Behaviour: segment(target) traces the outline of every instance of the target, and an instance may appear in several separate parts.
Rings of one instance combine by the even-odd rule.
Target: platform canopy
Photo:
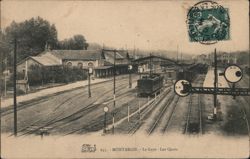
[[[151,55],[152,56],[148,56],[133,60],[132,63],[137,64],[144,64],[148,63],[149,65],[150,61],[154,64],[167,65],[179,65],[176,61],[171,59],[159,56]]]

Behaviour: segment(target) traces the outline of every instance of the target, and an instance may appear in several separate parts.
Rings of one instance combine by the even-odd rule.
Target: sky
[[[212,45],[205,45],[195,42],[190,42],[188,36],[188,28],[186,22],[188,10],[198,1],[192,0],[184,1],[180,0],[176,1],[172,0],[144,1],[113,1],[109,0],[103,1],[70,1],[44,0],[46,1],[30,0],[19,1],[11,0],[3,0],[1,3],[1,26],[4,30],[12,21],[20,22],[35,17],[40,16],[56,26],[59,40],[71,37],[76,34],[80,34],[84,35],[87,41],[106,45],[118,48],[135,48],[146,50],[164,50],[177,51],[177,45],[179,52],[198,54],[208,53],[212,52],[215,48],[219,51],[242,51],[249,50],[249,26],[248,13],[249,9],[247,0],[229,0],[225,1],[221,0],[217,2],[225,8],[229,8],[230,26],[230,40],[218,42]]]

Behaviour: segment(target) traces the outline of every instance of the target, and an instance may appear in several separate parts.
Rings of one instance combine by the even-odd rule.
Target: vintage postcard
[[[1,139],[1,158],[187,158],[248,158],[250,150],[250,111],[249,104],[250,100],[249,39],[249,0],[241,0],[108,0],[0,0],[0,79]]]

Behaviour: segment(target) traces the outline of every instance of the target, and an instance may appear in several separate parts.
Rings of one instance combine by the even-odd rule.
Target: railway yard
[[[132,74],[132,88],[129,88],[128,79],[128,75],[122,75],[117,77],[116,82],[116,104],[114,108],[113,99],[113,80],[109,80],[91,85],[92,97],[88,98],[88,86],[76,88],[55,94],[39,99],[24,103],[18,104],[18,136],[39,135],[63,135],[81,134],[98,133],[102,135],[120,134],[127,135],[142,133],[146,135],[152,135],[157,134],[166,135],[169,133],[177,133],[185,135],[202,135],[206,134],[239,135],[247,135],[249,132],[246,122],[250,121],[249,97],[238,97],[234,100],[232,96],[218,96],[220,120],[216,121],[208,120],[208,116],[213,112],[213,95],[194,94],[184,97],[180,97],[174,93],[173,83],[166,82],[159,92],[147,97],[138,95],[137,81],[140,77],[136,74]],[[5,109],[1,111],[1,127],[2,133],[7,133],[11,134],[13,130],[13,109]],[[199,74],[193,79],[192,86],[213,86],[212,76],[213,69],[209,69],[207,74]],[[249,87],[249,76],[246,74],[236,87]],[[218,83],[224,87],[230,87],[224,78],[220,77]],[[103,110],[104,106],[109,108],[106,116]]]

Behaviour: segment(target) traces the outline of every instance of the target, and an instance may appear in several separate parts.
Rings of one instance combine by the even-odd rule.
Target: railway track
[[[128,134],[132,135],[140,128],[143,123],[142,121],[146,119],[152,112],[155,107],[160,103],[162,102],[165,96],[169,95],[169,94],[171,91],[170,86],[168,86],[165,92],[161,92],[163,93],[159,95],[155,101],[154,101],[149,105],[145,108],[141,110],[139,116],[140,114],[140,120],[137,121],[134,125],[128,132]]]
[[[176,100],[177,101],[175,101],[172,109],[169,117],[163,129],[162,128],[162,133],[165,133],[167,130],[170,124],[170,122],[172,118],[173,115],[178,103],[180,97],[178,95]]]
[[[68,133],[65,134],[71,134],[82,131],[85,132],[90,132],[92,131],[91,126],[94,129],[100,129],[98,128],[102,129],[103,123],[103,115],[102,111],[101,114],[95,116],[98,118],[101,118],[97,120],[93,119],[94,122],[90,124],[86,125],[86,124],[83,126],[79,126],[82,128],[79,128]],[[65,129],[69,124],[74,125],[74,123],[72,122],[76,121],[85,115],[86,113],[84,113],[79,117],[75,118],[75,119],[64,122],[60,124],[57,123],[56,126],[53,127],[58,129],[58,128],[66,130]],[[129,97],[128,91],[127,93],[123,93],[123,95],[117,97],[116,101]],[[96,105],[99,105],[96,107],[95,108],[106,105],[106,104],[101,103]],[[108,100],[104,103],[109,103],[113,102],[113,99],[109,100]],[[119,109],[119,106],[116,108],[114,108],[114,111],[118,111],[116,110]],[[91,110],[87,112],[88,114],[91,111],[95,110],[93,109],[91,109]],[[122,106],[125,106],[126,104],[127,103],[123,103]],[[134,102],[135,98],[133,98],[132,101]],[[96,130],[92,130],[94,131]]]
[[[183,133],[186,134],[203,134],[203,128],[202,111],[201,96],[200,94],[196,94],[194,95],[190,95],[189,101],[188,104],[188,109],[186,118],[186,122],[185,127]]]
[[[245,119],[247,126],[249,136],[250,135],[250,131],[249,122],[249,115],[246,110],[246,107],[244,107],[242,101],[240,101],[241,105],[241,110],[243,115],[243,119]],[[245,101],[249,104],[246,99]]]
[[[22,102],[18,104],[17,111],[24,110],[22,109],[28,108],[40,103],[48,101],[48,97],[41,97],[31,101],[33,100],[26,102]],[[72,90],[68,90],[57,93],[50,95],[50,99],[51,98],[57,95],[68,92],[76,91],[81,90],[85,88],[87,88],[87,86],[81,86],[83,87],[79,87]],[[13,113],[13,111],[12,107],[8,107],[10,108],[1,109],[1,117],[8,115],[12,113]],[[91,89],[98,89],[104,87],[101,84],[109,82],[110,81],[104,81],[104,82],[92,84],[93,88]],[[68,97],[66,98],[69,100],[75,97],[75,96],[82,95],[84,96],[85,94],[87,97],[87,91],[83,92],[79,92],[81,93],[71,95]],[[128,80],[122,77],[120,82],[125,82]],[[112,90],[108,91],[111,92],[112,92]],[[125,83],[122,85],[126,85]]]
[[[34,104],[38,104],[48,100],[48,99],[47,95],[46,97],[39,97],[33,100],[31,100],[23,102],[19,102],[18,104],[17,111],[27,108],[34,105]],[[50,97],[52,97],[65,93],[73,91],[80,90],[87,88],[89,86],[85,85],[87,86],[83,86],[60,92],[51,94]],[[11,106],[7,108],[1,108],[1,116],[4,116],[14,112],[13,111],[12,106]],[[92,86],[91,90],[92,89],[98,89],[103,87],[103,84],[110,82],[110,80],[106,80],[108,81],[103,81],[99,83],[95,83],[91,84]],[[117,80],[119,80],[119,82],[124,82],[124,86],[127,80],[127,77],[125,76],[118,77],[120,76],[118,76]],[[86,96],[88,92],[83,92],[84,96],[86,93]],[[113,84],[111,83],[110,83],[111,85]]]
[[[104,119],[103,116],[103,112],[96,120],[92,122],[88,125],[80,126],[80,128],[78,128],[64,134],[65,136],[67,135],[74,134],[78,133],[79,134],[92,132],[102,130],[103,128]],[[114,111],[121,114],[116,114],[116,119],[114,119],[119,121],[119,120],[124,117],[122,116],[126,117],[126,113],[125,116],[123,113],[123,115],[120,113],[124,111],[124,107],[129,103],[125,103],[119,107],[117,107],[112,111]],[[106,119],[106,123],[108,124],[112,123],[112,118],[111,113],[107,115]],[[133,99],[128,102],[130,103],[136,103],[137,98],[136,100],[135,96]]]
[[[147,132],[149,136],[150,135],[154,132],[154,131],[160,122],[163,116],[166,112],[170,106],[174,101],[174,97],[177,95],[174,94],[172,95],[171,95],[169,99],[168,99],[166,103],[164,103],[163,107],[160,112],[160,113],[157,117],[153,124],[149,129]],[[172,115],[170,115],[168,122],[169,120],[170,122],[170,119]],[[173,114],[174,111],[171,111],[171,114]],[[174,110],[173,108],[172,110]]]
[[[250,127],[249,123],[250,125],[249,120],[250,116],[249,103],[250,105],[249,101],[249,97],[247,96],[243,96],[235,99],[237,99],[237,100],[240,104],[240,109],[243,115],[243,119],[244,119],[246,123],[249,136],[250,139]]]
[[[249,142],[250,140],[250,128],[249,124],[250,124],[249,122],[250,118],[250,110],[249,106],[250,104],[250,100],[249,96],[238,96],[240,97],[236,97],[237,102],[241,104],[239,104],[240,106],[240,110],[243,116],[243,118],[245,121],[249,137]],[[245,75],[238,84],[239,84],[239,87],[245,87],[243,88],[249,87],[249,77],[246,73]],[[230,84],[229,84],[230,86],[232,85]]]
[[[50,127],[50,131],[59,127],[63,127],[64,125],[69,124],[81,118],[86,114],[91,112],[92,111],[96,108],[100,106],[102,106],[102,104],[95,104],[95,102],[92,102],[92,103],[85,107],[81,109],[74,113],[62,118],[59,118],[62,114],[59,115],[50,121],[46,123],[41,126],[37,126],[37,124],[31,126],[35,126],[37,128],[34,130],[29,130],[27,133],[27,131],[23,134],[20,136],[24,135],[33,134],[39,134],[39,130],[48,127]],[[125,92],[120,96],[117,97],[119,98],[124,97]],[[105,102],[110,102],[114,100],[109,100]],[[82,127],[81,129],[83,129]],[[60,119],[57,119],[58,118]]]
[[[52,125],[62,122],[61,125],[72,122],[79,119],[80,118],[85,114],[93,110],[97,107],[101,105],[102,104],[96,104],[96,100],[95,100],[83,108],[80,109],[64,117],[62,117],[64,113],[64,111],[56,115],[53,115],[53,114],[56,109],[48,114],[45,115],[49,118],[45,121],[42,120],[44,119],[39,119],[23,129],[22,129],[17,132],[21,133],[19,136],[27,135],[32,134],[39,134],[39,131],[44,128],[49,127],[50,127],[50,130],[54,129],[56,127]],[[121,84],[119,88],[117,88],[118,98],[120,98],[124,96],[126,94],[130,92],[128,91],[122,93],[118,93],[118,92],[123,90],[127,85],[128,84]],[[70,100],[66,99],[63,103],[63,104],[67,104],[67,102],[69,102],[73,100],[75,100],[80,96],[74,96],[72,100],[72,97]],[[112,90],[109,90],[102,93],[101,97],[105,96],[108,93],[112,92]],[[105,98],[105,102],[109,102],[113,99],[108,99],[110,98],[106,99]],[[62,103],[59,105],[55,107],[58,108]]]

